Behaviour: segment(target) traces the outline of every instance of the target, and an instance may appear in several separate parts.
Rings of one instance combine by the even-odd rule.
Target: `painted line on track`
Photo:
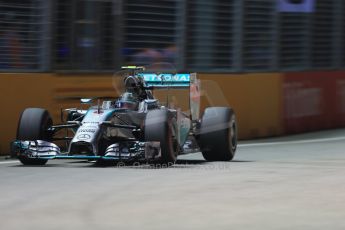
[[[329,142],[334,141],[338,141],[345,140],[345,136],[343,137],[326,138],[310,139],[306,140],[290,141],[286,141],[268,142],[257,143],[241,144],[237,145],[240,147],[254,147],[259,146],[257,147],[264,146],[270,146],[288,144],[301,144],[316,143]]]
[[[19,161],[0,161],[0,164],[8,164],[19,163]]]

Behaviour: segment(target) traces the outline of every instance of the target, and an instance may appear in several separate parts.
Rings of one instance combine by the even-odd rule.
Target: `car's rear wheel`
[[[237,145],[237,128],[236,119],[234,111],[230,108],[226,107],[211,107],[206,109],[202,118],[200,130],[199,143],[200,148],[202,152],[204,158],[208,161],[229,161],[234,158]]]
[[[169,166],[175,163],[177,156],[177,144],[173,130],[173,119],[169,116],[169,112],[166,110],[152,110],[147,113],[146,117],[144,130],[145,134],[145,141],[149,142],[150,141],[155,141],[160,142],[161,153],[161,157],[155,161],[156,164],[161,165],[165,165]]]
[[[47,130],[53,124],[52,119],[48,111],[44,109],[38,108],[28,108],[23,111],[19,120],[17,132],[17,140],[29,141],[42,140],[46,141],[50,141],[51,136]],[[42,165],[46,164],[47,160],[41,159],[30,158],[24,155],[20,155],[18,158],[22,164],[27,165]]]

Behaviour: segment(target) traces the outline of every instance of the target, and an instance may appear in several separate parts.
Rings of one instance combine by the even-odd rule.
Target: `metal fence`
[[[99,71],[112,69],[118,56],[116,51],[120,40],[116,38],[122,35],[118,34],[119,21],[119,17],[114,8],[116,6],[113,1],[69,0],[59,0],[54,2],[53,9],[53,24],[54,28],[52,34],[54,38],[52,42],[54,63],[53,68],[57,70],[92,71]]]
[[[48,62],[42,58],[49,52],[48,43],[49,36],[45,35],[50,32],[48,32],[49,23],[47,23],[48,19],[50,6],[49,3],[43,0],[30,0],[22,1],[16,0],[6,1],[2,0],[0,3],[0,70],[9,71],[43,71],[50,67]]]
[[[155,62],[171,62],[175,64],[177,52],[177,44],[178,28],[179,1],[173,0],[127,0],[123,2],[123,45],[121,50],[122,52],[123,60],[126,64],[143,65],[148,65]]]
[[[175,64],[178,70],[212,72],[248,72],[291,71],[333,69],[342,69],[345,64],[345,16],[345,3],[341,0],[307,0],[301,1],[281,0],[115,0],[0,0],[0,72],[21,71],[81,71],[88,72],[113,71],[123,64],[145,65],[156,62],[169,62]]]

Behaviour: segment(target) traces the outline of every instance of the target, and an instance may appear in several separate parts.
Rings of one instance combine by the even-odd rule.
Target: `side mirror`
[[[83,104],[91,104],[93,100],[91,99],[93,98],[84,98],[80,99],[80,102]]]

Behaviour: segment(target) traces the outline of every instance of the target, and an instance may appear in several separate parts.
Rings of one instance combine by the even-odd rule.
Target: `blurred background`
[[[16,0],[0,0],[0,16],[1,50],[0,65],[2,72],[48,72],[61,71],[108,72],[128,64],[147,64],[152,62],[163,61],[174,63],[179,70],[215,72],[282,71],[324,69],[341,69],[345,63],[343,42],[345,29],[343,13],[345,4],[340,0],[185,0]]]
[[[48,109],[59,124],[60,107],[77,106],[75,102],[63,99],[72,96],[106,96],[114,94],[111,75],[123,65],[145,65],[160,62],[173,63],[179,72],[197,72],[202,81],[202,108],[212,105],[229,105],[235,108],[239,125],[239,137],[245,139],[272,136],[345,126],[345,14],[345,2],[340,0],[129,0],[0,0],[0,89],[2,105],[0,136],[0,154],[7,154],[10,140],[14,139],[18,120],[22,110],[27,107],[43,107]],[[186,102],[176,93],[176,99],[181,105]]]

